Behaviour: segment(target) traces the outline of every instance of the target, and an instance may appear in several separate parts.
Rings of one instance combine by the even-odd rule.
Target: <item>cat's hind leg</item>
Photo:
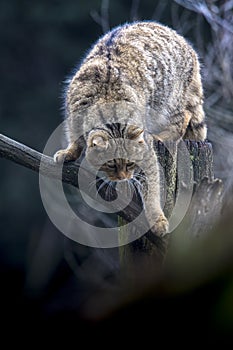
[[[155,141],[159,141],[163,142],[170,141],[178,142],[184,135],[190,122],[190,120],[192,116],[190,112],[188,111],[184,111],[176,115],[171,118],[171,122],[168,127],[167,126],[164,130],[157,134],[153,134],[153,137]]]

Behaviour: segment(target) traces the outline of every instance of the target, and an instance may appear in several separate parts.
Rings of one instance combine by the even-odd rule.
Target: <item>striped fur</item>
[[[110,141],[115,142],[115,147],[123,147],[124,142],[119,145],[118,139],[135,140],[137,147],[132,152],[141,153],[144,158],[150,154],[151,160],[147,164],[154,170],[148,175],[150,183],[154,183],[154,190],[151,195],[159,198],[159,179],[157,167],[157,160],[152,144],[152,138],[164,141],[168,140],[179,141],[182,137],[194,140],[204,140],[206,136],[206,127],[203,109],[203,95],[198,58],[195,52],[185,39],[169,28],[154,22],[137,22],[118,27],[100,38],[83,61],[78,70],[70,80],[66,95],[66,128],[68,143],[67,149],[58,151],[53,158],[58,162],[77,160],[86,144],[86,156],[91,162],[93,149],[96,145],[102,152],[106,151]],[[115,158],[115,178],[113,174],[113,167],[110,160],[101,165],[111,179],[117,181],[124,177],[128,179],[132,178],[135,171],[127,172],[127,162],[131,164],[130,155],[128,159]],[[163,234],[167,229],[167,221],[163,214],[159,200],[151,198],[150,203],[152,213],[148,213],[148,220],[154,222],[154,231]],[[152,160],[156,165],[152,166]]]

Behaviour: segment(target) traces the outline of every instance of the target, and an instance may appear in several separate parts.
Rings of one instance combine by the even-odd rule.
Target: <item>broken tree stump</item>
[[[190,172],[186,173],[190,176],[186,183],[192,182],[192,199],[190,204],[184,221],[186,230],[185,234],[196,237],[201,235],[210,228],[209,222],[213,216],[215,218],[219,215],[221,206],[222,184],[220,179],[214,179],[212,146],[210,142],[196,142],[188,140],[182,143],[187,149],[189,160],[185,154],[186,159],[183,160],[183,169],[190,167]],[[179,182],[177,169],[180,161],[184,155],[184,152],[179,152],[179,147],[177,154],[173,143],[164,145],[159,142],[154,145],[155,147],[160,165],[164,174],[164,184],[166,189],[165,193],[166,197],[164,208],[165,215],[170,219],[177,199],[178,187],[187,186]],[[162,238],[156,236],[150,231],[140,238],[127,245],[123,245],[119,247],[120,262],[122,266],[130,265],[136,263],[140,257],[148,261],[151,259],[153,263],[157,261],[162,263],[166,255],[170,233]],[[127,233],[126,221],[121,217],[119,221],[120,239],[120,245],[124,238]]]
[[[163,179],[164,191],[161,196],[165,198],[164,209],[167,217],[173,220],[173,214],[179,202],[181,212],[184,212],[183,202],[178,200],[180,192],[191,192],[192,201],[189,206],[187,215],[180,226],[184,226],[186,235],[197,237],[202,235],[212,228],[220,214],[222,195],[222,185],[221,180],[214,178],[213,167],[213,158],[212,147],[209,142],[195,142],[188,141],[179,143],[183,148],[182,152],[176,153],[175,149],[172,144],[167,144],[155,143],[155,146],[161,167],[161,171],[164,175]],[[133,220],[139,215],[142,208],[142,203],[138,197],[138,202],[133,200],[128,204],[122,199],[117,207],[110,201],[107,202],[107,206],[114,209],[118,216],[120,229],[119,236],[119,245],[120,261],[123,266],[130,264],[131,260],[134,263],[139,256],[148,258],[153,257],[151,260],[153,264],[156,260],[163,262],[168,247],[169,234],[162,238],[158,237],[149,231],[140,238],[125,246],[125,238],[128,234],[125,224]],[[34,150],[1,134],[0,135],[0,157],[5,158],[40,173],[49,178],[62,180],[62,182],[73,186],[79,188],[78,177],[78,173],[80,169],[80,163],[64,164],[61,172],[58,164],[54,163],[52,158]],[[84,175],[87,183],[93,180],[92,174],[86,169],[82,169]],[[106,183],[99,192],[102,197],[106,196]],[[146,229],[142,222],[137,222],[137,227],[133,229]],[[186,206],[190,203],[185,196]],[[141,235],[134,235],[135,238]]]

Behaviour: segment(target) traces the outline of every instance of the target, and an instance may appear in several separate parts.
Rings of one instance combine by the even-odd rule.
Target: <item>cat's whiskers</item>
[[[147,179],[146,175],[141,173],[135,173],[134,176],[134,178],[138,178],[137,177],[142,179],[145,180]]]
[[[134,182],[134,185],[138,192],[141,194],[143,193],[144,189],[145,182],[143,183],[138,179],[135,177],[133,178]],[[145,181],[145,180],[147,181],[147,179],[143,176],[142,175],[142,180]],[[147,182],[145,183],[147,184]]]
[[[134,176],[133,181],[134,179],[134,183],[138,184],[140,188],[142,187],[142,183],[136,178]]]
[[[133,197],[133,195],[135,192],[135,188],[134,184],[132,180],[134,179],[132,178],[128,180],[127,181],[129,185],[130,195],[131,196]]]
[[[112,188],[117,191],[119,190],[117,188],[113,186],[114,184],[114,182],[110,180],[109,182],[108,180],[108,184],[106,192],[107,192],[108,196],[108,200],[112,199],[110,197],[112,193]]]
[[[107,177],[103,177],[99,179],[98,180],[98,181],[103,180],[103,181],[102,185],[101,183],[97,190],[96,197],[96,199],[98,195],[102,188],[106,185],[106,190],[105,194],[106,193],[108,197],[108,200],[112,199],[110,197],[112,193],[112,189],[113,189],[118,192],[118,189],[114,186],[114,182],[110,180],[107,179]]]
[[[104,181],[106,180],[106,177],[102,177],[100,178],[96,179],[98,180],[95,179],[91,182],[90,183],[88,187],[88,190],[91,192],[92,191],[94,186],[96,187],[96,186],[101,180]]]
[[[89,188],[90,188],[101,180],[105,178],[104,177],[100,177],[102,178],[95,179],[89,183]]]
[[[110,181],[105,178],[101,178],[102,181],[103,179],[103,181],[97,189],[96,196],[96,198],[99,194],[99,193],[104,186],[106,185],[107,187],[106,192],[108,189]]]

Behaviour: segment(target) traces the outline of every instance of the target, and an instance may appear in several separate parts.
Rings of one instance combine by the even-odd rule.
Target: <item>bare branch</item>
[[[232,67],[233,53],[232,49],[233,43],[233,14],[232,10],[233,4],[233,0],[227,0],[223,2],[206,0],[196,0],[192,1],[188,0],[174,0],[174,2],[189,10],[183,11],[190,14],[192,10],[197,13],[196,20],[196,25],[193,25],[193,34],[196,39],[196,45],[204,63],[203,67],[203,71],[205,79],[205,88],[209,95],[211,94],[214,96],[209,96],[206,101],[206,104],[210,107],[217,103],[225,104],[228,103],[228,105],[232,104],[233,90],[233,82]],[[209,23],[212,35],[212,39],[206,46],[202,36],[204,23],[203,18]],[[183,34],[185,34],[185,27],[187,20],[182,20],[181,16],[173,12],[173,22],[178,23],[178,30],[180,25],[181,27],[179,31]],[[188,26],[191,22],[189,19]]]
[[[101,26],[103,33],[105,33],[109,31],[110,30],[109,15],[109,0],[102,0],[100,14],[96,11],[95,10],[90,13],[91,16],[94,21]]]
[[[43,166],[41,169],[43,175],[57,179],[58,179],[58,165],[54,163],[53,159],[49,156],[43,155],[39,152],[28,147],[27,146],[0,134],[0,157],[5,158],[21,165],[37,172],[41,171],[40,170],[40,165],[43,161]],[[67,183],[77,187],[77,180],[75,180],[75,176],[77,176],[79,166],[72,164],[67,165],[69,166],[64,165],[63,170],[63,182]]]
[[[185,36],[194,26],[194,22],[193,17],[191,12],[184,10],[180,16],[178,9],[180,9],[176,3],[172,3],[171,10],[171,15],[173,27],[177,30],[177,32]]]
[[[61,165],[55,164],[51,157],[42,154],[32,149],[5,136],[0,134],[0,157],[5,158],[40,173],[44,176],[60,180],[59,172]],[[211,146],[208,142],[202,143],[187,141],[186,144],[189,151],[194,158],[193,162],[194,172],[194,179],[197,183],[201,182],[203,178],[207,177],[211,183],[213,179],[212,166],[212,150]],[[140,198],[135,194],[132,201],[128,204],[127,198],[124,198],[124,194],[118,197],[118,203],[116,206],[115,202],[107,201],[106,204],[109,208],[113,209],[116,214],[123,218],[126,222],[130,222],[136,218],[142,212],[142,204]],[[81,165],[75,162],[74,163],[63,164],[62,175],[62,180],[63,182],[79,188],[78,177],[78,173]],[[162,143],[157,143],[156,146],[158,158],[163,160],[163,165],[165,172],[165,179],[167,175],[169,177],[172,165],[171,162],[172,157],[167,155],[170,153]],[[148,231],[144,237],[160,251],[161,255],[164,255],[167,247],[167,237],[161,238]],[[93,175],[89,170],[82,168],[83,175],[89,184],[93,179]],[[135,227],[135,232],[142,229],[145,233],[148,229],[145,221],[141,220]],[[102,197],[105,198],[106,192],[106,186],[105,185],[99,192]],[[171,178],[169,178],[167,183],[171,182]],[[86,194],[92,197],[91,193]]]
[[[140,0],[132,0],[131,8],[130,13],[130,19],[131,21],[135,21],[139,19],[138,11],[140,3]]]
[[[188,9],[189,10],[202,14],[209,23],[214,31],[218,29],[216,28],[219,26],[232,33],[233,33],[233,25],[227,20],[219,15],[219,11],[217,7],[213,5],[208,6],[205,0],[193,0],[195,1],[187,0],[173,0],[176,2],[180,5]],[[231,8],[232,6],[228,6],[228,7],[224,7],[229,11],[229,7]]]
[[[153,19],[159,21],[163,13],[167,6],[167,2],[163,0],[160,0],[156,6],[152,15],[151,17],[152,21]]]
[[[5,158],[23,166],[37,172],[41,172],[44,176],[56,179],[60,179],[59,174],[59,165],[57,165],[51,157],[44,155],[26,146],[1,134],[0,135],[0,157]],[[107,203],[108,207],[115,209],[117,215],[121,216],[124,220],[128,222],[132,220],[137,217],[140,213],[142,209],[140,203],[133,200],[128,206],[127,200],[122,197],[118,204],[120,208],[126,208],[122,211],[116,211],[118,210],[109,200]],[[63,165],[62,177],[62,181],[75,187],[79,188],[78,179],[78,173],[80,166],[78,163],[69,163]],[[82,169],[82,170],[87,182],[93,181],[93,175],[86,169]],[[99,192],[104,198],[105,192],[105,186]],[[161,240],[158,236],[153,239],[157,242]],[[143,223],[141,223],[141,228],[145,229],[144,228]],[[86,194],[90,195],[89,193]]]

